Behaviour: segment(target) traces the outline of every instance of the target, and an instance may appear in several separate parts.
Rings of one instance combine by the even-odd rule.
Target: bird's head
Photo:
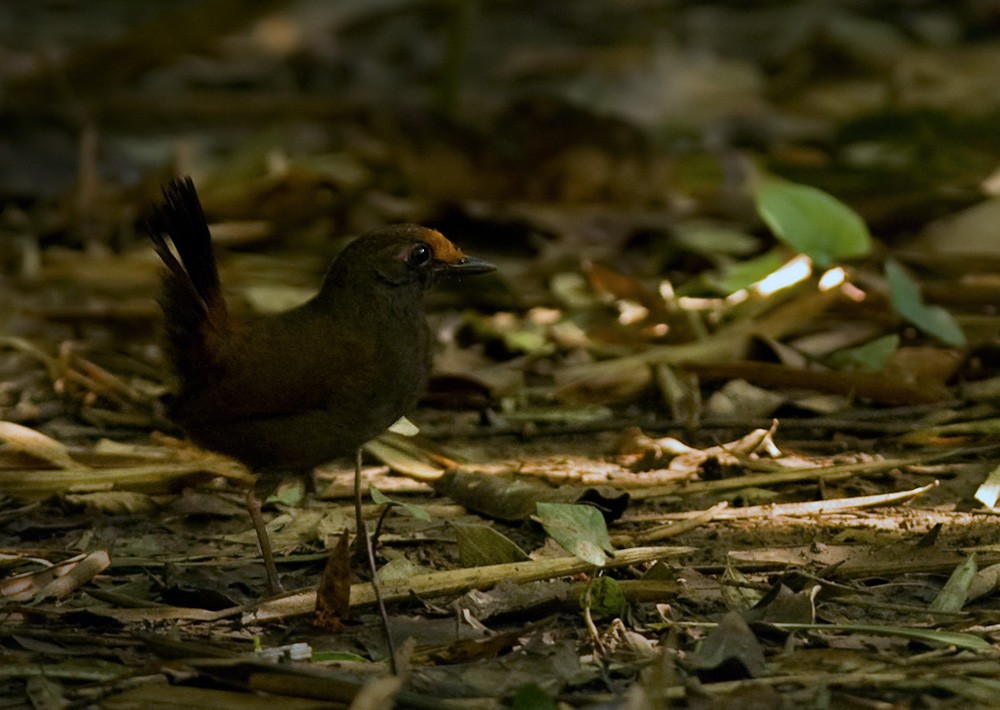
[[[466,255],[438,231],[417,225],[401,224],[377,229],[362,236],[347,246],[338,256],[330,270],[327,281],[334,283],[360,283],[373,279],[394,289],[408,286],[426,290],[439,278],[481,274],[495,270],[495,266],[487,261]]]

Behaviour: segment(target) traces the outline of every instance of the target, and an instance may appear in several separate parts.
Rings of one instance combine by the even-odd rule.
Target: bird
[[[260,510],[260,500],[284,475],[305,473],[317,465],[354,453],[363,444],[379,435],[415,406],[424,390],[432,365],[432,340],[425,316],[424,295],[440,279],[493,272],[494,264],[465,254],[437,230],[413,224],[392,224],[368,232],[348,244],[332,262],[315,296],[296,308],[245,323],[231,319],[222,290],[208,223],[191,177],[173,179],[162,188],[163,200],[154,205],[146,225],[155,251],[164,265],[160,298],[165,324],[165,353],[179,384],[167,406],[167,415],[199,447],[237,459],[255,474],[257,484],[247,490],[246,504],[258,536],[271,592],[281,589]]]

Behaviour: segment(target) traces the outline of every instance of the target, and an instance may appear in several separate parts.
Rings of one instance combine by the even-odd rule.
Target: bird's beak
[[[456,262],[450,263],[442,263],[439,268],[440,272],[446,275],[462,276],[469,275],[474,275],[486,273],[496,270],[496,266],[489,262],[475,257],[468,256],[464,256]]]

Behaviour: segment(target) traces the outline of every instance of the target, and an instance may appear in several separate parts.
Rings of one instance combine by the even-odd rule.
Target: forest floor
[[[0,19],[3,95],[0,189],[0,707],[317,707],[512,708],[995,707],[1000,693],[1000,218],[1000,72],[996,72],[1000,12],[989,3],[856,10],[850,3],[681,4],[521,3],[244,3],[219,0],[188,5],[89,3],[87,9],[14,2]],[[245,321],[299,304],[317,288],[326,265],[349,238],[390,221],[426,223],[499,268],[495,274],[434,292],[427,303],[437,356],[429,394],[410,416],[419,435],[388,434],[366,446],[362,484],[400,674],[394,676],[366,565],[349,552],[355,528],[352,462],[336,460],[282,484],[263,506],[285,593],[271,598],[242,492],[251,474],[233,461],[195,449],[165,414],[174,381],[161,347],[160,264],[141,225],[165,180],[191,173],[204,201],[232,314]]]

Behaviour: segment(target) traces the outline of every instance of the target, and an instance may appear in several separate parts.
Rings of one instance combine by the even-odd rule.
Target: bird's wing
[[[368,394],[362,388],[376,382],[381,386],[390,386],[378,376],[379,364],[374,343],[367,343],[351,338],[350,332],[326,332],[288,314],[261,322],[250,328],[233,332],[221,353],[220,366],[209,380],[200,382],[182,392],[177,402],[178,414],[183,419],[186,411],[200,418],[234,421],[296,414],[308,410],[322,410],[340,407],[363,407]],[[286,328],[286,323],[293,323],[296,327]],[[349,372],[343,363],[351,363]],[[312,340],[308,343],[303,341],[304,336]]]

